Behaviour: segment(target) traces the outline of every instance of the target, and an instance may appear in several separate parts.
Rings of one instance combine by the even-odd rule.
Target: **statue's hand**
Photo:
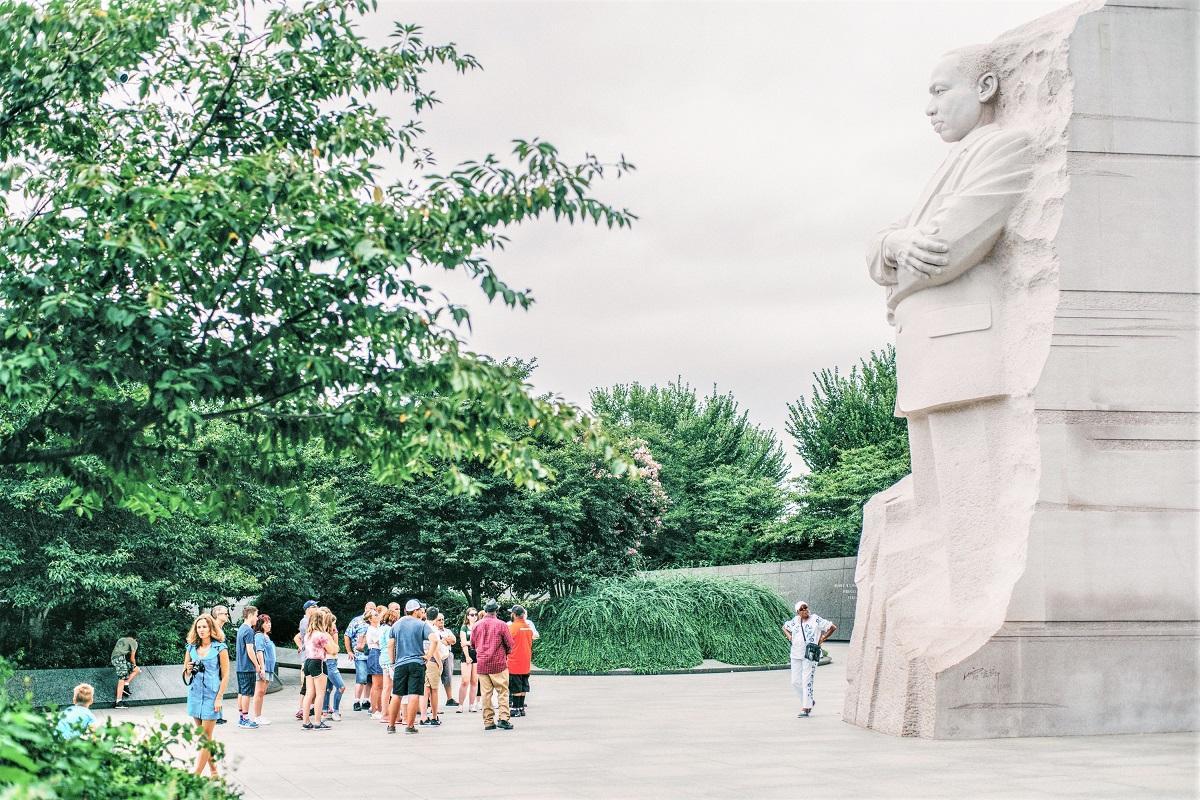
[[[919,276],[929,278],[940,274],[948,262],[947,254],[949,247],[945,241],[936,237],[939,228],[930,222],[918,227],[903,228],[892,232],[884,239],[885,256],[898,268],[905,268]]]

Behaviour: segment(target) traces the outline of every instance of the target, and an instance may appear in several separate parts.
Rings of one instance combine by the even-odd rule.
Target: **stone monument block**
[[[897,328],[899,414],[909,419],[914,473],[868,502],[855,578],[859,588],[844,719],[890,734],[950,738],[1200,730],[1200,267],[1200,118],[1197,100],[1198,5],[1192,0],[1078,3],[1003,35],[990,45],[958,51],[936,67],[928,113],[951,152],[910,215],[882,233],[868,257],[872,277],[888,289],[889,315]],[[1028,148],[1021,154],[988,145],[991,140]]]

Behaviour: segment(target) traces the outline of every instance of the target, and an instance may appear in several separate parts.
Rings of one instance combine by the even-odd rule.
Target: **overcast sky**
[[[473,313],[472,350],[539,359],[534,384],[585,407],[591,388],[625,382],[664,383],[678,376],[702,390],[732,391],[756,423],[775,429],[797,463],[785,430],[786,404],[809,391],[813,371],[834,366],[846,369],[871,350],[892,341],[880,289],[868,279],[863,256],[870,234],[907,211],[946,148],[923,119],[928,75],[939,54],[954,47],[983,41],[1065,4],[1058,2],[469,2],[381,0],[382,33],[396,20],[422,24],[428,42],[454,42],[480,60],[484,69],[461,76],[445,70],[430,78],[444,104],[422,116],[441,169],[491,153],[508,154],[511,139],[539,137],[553,142],[568,161],[592,151],[607,160],[623,154],[639,168],[634,174],[599,185],[597,195],[640,216],[632,230],[615,231],[541,221],[510,230],[512,245],[493,262],[511,286],[531,289],[537,303],[527,312],[488,305],[479,292],[455,291]]]

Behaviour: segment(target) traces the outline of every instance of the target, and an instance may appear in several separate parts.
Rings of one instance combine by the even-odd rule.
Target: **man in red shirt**
[[[514,605],[511,609],[512,620],[509,626],[514,645],[508,656],[507,664],[509,673],[509,687],[512,700],[512,716],[525,716],[525,697],[529,690],[529,677],[531,670],[532,641],[537,637],[537,631],[526,621],[526,610],[521,605]]]
[[[478,676],[482,694],[484,730],[511,730],[509,700],[509,675],[507,659],[514,647],[514,642],[508,626],[496,617],[499,606],[494,600],[484,606],[484,615],[471,631],[471,644],[476,649]],[[499,695],[499,722],[495,721],[495,713],[492,703],[493,692]]]

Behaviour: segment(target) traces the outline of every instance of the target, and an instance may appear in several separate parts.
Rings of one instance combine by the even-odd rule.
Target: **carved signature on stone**
[[[987,668],[979,667],[966,672],[963,677],[963,681],[970,680],[978,680],[983,679],[998,678],[1000,674],[999,670],[992,668]]]

